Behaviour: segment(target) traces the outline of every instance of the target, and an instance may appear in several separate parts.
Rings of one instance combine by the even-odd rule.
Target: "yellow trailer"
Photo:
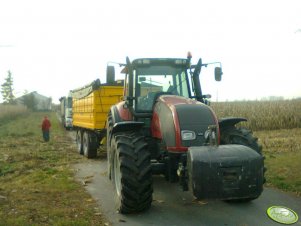
[[[112,82],[109,84],[100,84],[99,78],[90,84],[81,88],[71,91],[73,103],[72,102],[73,120],[73,128],[76,132],[76,138],[78,150],[80,154],[83,154],[89,158],[97,157],[97,149],[100,145],[100,141],[105,137],[106,133],[106,125],[107,115],[109,111],[111,106],[117,103],[122,99],[123,93],[123,86],[122,82]]]

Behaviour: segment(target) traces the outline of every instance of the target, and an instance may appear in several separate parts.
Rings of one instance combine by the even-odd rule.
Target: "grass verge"
[[[263,152],[266,158],[265,160],[265,164],[267,168],[266,177],[267,181],[266,185],[275,187],[285,191],[293,192],[299,196],[301,196],[301,128],[295,129],[286,129],[271,131],[259,131],[254,134],[259,137],[259,141],[263,146]]]
[[[72,169],[73,164],[87,160],[78,154],[75,149],[63,128],[60,126],[55,113],[48,113],[52,123],[50,143],[43,142],[40,127],[41,122],[45,113],[32,113],[6,123],[0,127],[0,222],[0,226],[15,225],[69,225],[109,225],[97,206],[96,202],[88,195],[82,185],[78,182],[74,180],[74,173]]]

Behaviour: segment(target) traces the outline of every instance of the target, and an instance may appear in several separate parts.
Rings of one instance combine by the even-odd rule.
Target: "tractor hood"
[[[155,104],[154,109],[151,128],[153,136],[163,140],[166,145],[166,148],[171,151],[180,152],[187,151],[187,147],[194,146],[203,146],[207,141],[205,137],[209,126],[215,126],[217,129],[217,137],[218,135],[218,122],[214,113],[210,107],[197,101],[185,97],[170,95],[163,95],[158,98]]]

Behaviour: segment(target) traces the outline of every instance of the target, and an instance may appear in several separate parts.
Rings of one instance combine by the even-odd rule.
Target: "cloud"
[[[294,32],[296,33],[301,32],[301,29],[299,29]]]

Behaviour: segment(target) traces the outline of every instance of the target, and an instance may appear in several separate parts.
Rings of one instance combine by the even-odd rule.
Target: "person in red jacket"
[[[43,138],[45,142],[48,142],[50,138],[50,134],[49,136],[51,124],[49,118],[48,120],[47,116],[45,116],[41,126],[42,128]]]

